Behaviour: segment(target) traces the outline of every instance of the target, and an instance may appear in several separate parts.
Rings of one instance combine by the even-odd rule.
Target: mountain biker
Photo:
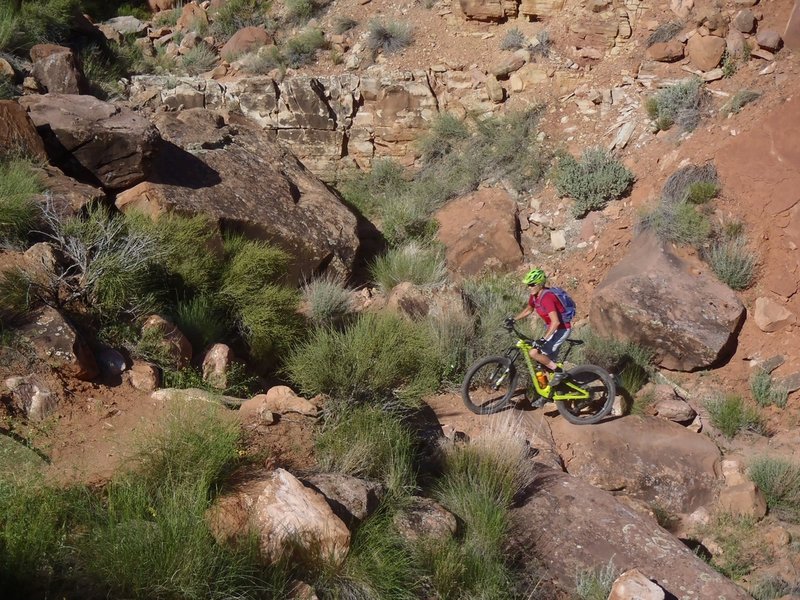
[[[550,380],[550,385],[556,385],[562,382],[566,375],[561,368],[553,361],[557,357],[560,346],[564,343],[571,333],[571,324],[561,318],[564,308],[555,293],[546,293],[549,288],[546,285],[547,276],[541,268],[534,268],[527,273],[523,280],[530,290],[530,294],[527,306],[512,319],[517,321],[525,318],[535,311],[540,316],[547,326],[546,332],[537,342],[540,349],[531,349],[529,353],[532,359],[554,372]]]

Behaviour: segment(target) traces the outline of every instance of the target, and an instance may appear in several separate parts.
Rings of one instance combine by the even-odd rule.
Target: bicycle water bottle
[[[544,372],[540,370],[536,372],[536,377],[539,384],[543,388],[548,386],[549,384],[548,380]]]

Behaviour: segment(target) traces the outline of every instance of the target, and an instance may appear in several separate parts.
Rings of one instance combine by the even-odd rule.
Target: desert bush
[[[326,273],[325,275],[313,279],[304,283],[302,291],[304,303],[307,307],[309,320],[318,327],[334,326],[341,323],[346,316],[351,314],[353,310],[353,300],[350,292],[345,286],[342,278],[332,274]]]
[[[756,523],[753,517],[747,516],[737,516],[721,512],[706,529],[704,533],[714,539],[723,551],[711,558],[711,566],[727,577],[735,581],[740,579],[752,571],[757,561],[769,561],[771,552],[761,544],[757,544]]]
[[[217,302],[209,294],[199,294],[178,302],[175,309],[175,323],[179,329],[189,340],[195,353],[199,353],[213,344],[225,341],[232,329],[231,323]]]
[[[762,456],[753,460],[748,468],[749,477],[764,494],[769,509],[779,517],[794,522],[800,522],[800,464],[781,458]]]
[[[683,29],[683,25],[681,23],[672,21],[659,25],[648,38],[646,44],[649,47],[657,43],[667,42],[674,38]]]
[[[661,90],[654,96],[648,99],[645,106],[649,117],[655,122],[659,129],[666,130],[676,123],[685,131],[693,131],[699,122],[703,97],[702,82],[698,77],[690,80],[670,86]]]
[[[653,350],[631,341],[616,339],[598,335],[588,327],[582,327],[576,334],[584,343],[576,349],[569,360],[579,363],[584,362],[597,365],[612,373],[618,373],[622,387],[631,394],[638,392],[649,379],[652,369],[652,363],[654,356]]]
[[[509,336],[502,326],[505,317],[518,313],[527,301],[518,279],[512,275],[491,273],[482,276],[469,278],[463,282],[462,289],[469,307],[476,318],[476,338],[474,344],[474,351],[477,356],[493,355],[498,353],[508,346]]]
[[[333,32],[337,35],[341,35],[350,30],[354,28],[358,25],[358,21],[350,17],[344,16],[339,16],[334,19],[333,28]]]
[[[272,284],[265,286],[255,294],[244,304],[238,306],[236,315],[239,332],[247,344],[251,358],[259,364],[273,366],[289,349],[296,339],[302,328],[302,319],[298,313],[300,295],[297,290],[279,285]]]
[[[369,23],[368,30],[369,32],[366,41],[366,47],[374,56],[381,52],[385,54],[391,54],[399,52],[413,43],[413,31],[410,25],[405,23],[392,21],[385,23],[378,20],[374,20]]]
[[[773,404],[781,408],[785,407],[788,397],[788,390],[782,386],[776,385],[770,373],[763,369],[757,369],[750,379],[750,388],[753,399],[761,406],[768,406]]]
[[[611,560],[608,564],[598,568],[579,571],[576,577],[576,594],[578,599],[583,600],[603,600],[609,597],[613,583],[619,575],[619,572]]]
[[[18,53],[22,55],[26,55],[32,46],[39,43],[50,43],[59,44],[66,41],[69,35],[73,15],[79,8],[79,0],[41,0],[36,2],[23,2],[19,12],[15,13],[7,1],[0,10],[0,50]]]
[[[683,167],[671,174],[664,183],[661,196],[663,202],[672,204],[689,201],[693,187],[697,192],[710,191],[712,185],[717,194],[719,190],[719,180],[714,163],[707,163],[700,166],[690,164]],[[701,202],[693,202],[697,205]]]
[[[282,281],[289,263],[289,257],[285,252],[264,242],[247,240],[242,237],[229,237],[224,239],[224,250],[227,260],[222,277],[220,292],[224,299],[233,306],[238,307],[250,304],[264,286]]]
[[[5,75],[0,75],[0,100],[11,100],[21,95],[21,89],[17,86],[15,84],[13,79]]]
[[[415,436],[400,416],[373,406],[346,407],[330,415],[315,439],[315,446],[320,466],[324,471],[342,473],[381,482],[393,493],[402,494],[415,485],[417,452]]]
[[[776,575],[766,575],[758,578],[749,588],[749,592],[755,600],[777,600],[782,597],[794,595],[800,593],[800,585],[795,584],[793,585]]]
[[[536,34],[534,43],[530,47],[532,55],[539,55],[543,57],[549,56],[552,46],[552,40],[547,30],[541,30]]]
[[[710,237],[712,229],[710,220],[705,214],[697,210],[695,206],[686,202],[671,204],[661,202],[656,208],[643,216],[640,224],[643,228],[652,230],[661,239],[681,245],[686,245],[698,248],[704,244]]]
[[[704,258],[719,279],[734,290],[743,290],[749,288],[755,279],[757,268],[757,257],[753,251],[749,249],[746,239],[742,236],[731,238],[724,238],[717,240],[705,254]]]
[[[0,158],[0,248],[22,248],[27,241],[29,235],[39,222],[40,214],[40,208],[35,196],[42,191],[43,187],[39,177],[34,170],[34,166],[32,162],[26,159],[13,157],[5,159]]]
[[[445,385],[460,386],[467,369],[478,356],[475,351],[477,332],[475,319],[464,310],[455,309],[439,312],[429,315],[425,322],[431,330],[432,339],[435,340],[439,362],[442,366],[441,380]]]
[[[728,78],[732,77],[738,69],[738,63],[739,61],[736,55],[730,53],[726,50],[723,57],[722,62],[722,67],[723,77]]]
[[[214,13],[212,25],[210,31],[215,38],[226,40],[243,27],[263,25],[268,21],[269,0],[228,0]]]
[[[434,390],[438,385],[437,375],[440,371],[434,343],[425,327],[391,314],[365,314],[342,331],[316,329],[307,339],[293,348],[286,363],[286,372],[304,394],[324,393],[339,401],[382,403],[393,405],[415,405],[422,394]]]
[[[574,198],[573,214],[577,217],[581,217],[594,210],[600,210],[610,201],[616,199],[626,192],[633,181],[633,174],[607,151],[599,148],[585,150],[581,159],[577,160],[570,155],[563,156],[558,162],[554,174],[554,183],[560,194]]]
[[[212,69],[218,60],[218,56],[213,49],[204,43],[198,43],[181,57],[180,64],[187,74],[191,75],[195,75],[206,72]]]
[[[506,32],[501,42],[500,47],[501,50],[515,50],[523,48],[528,44],[527,38],[525,36],[518,28],[515,27]]]
[[[700,182],[696,182],[690,185],[687,194],[687,200],[689,203],[697,205],[704,204],[717,197],[719,192],[719,188],[717,184],[710,182],[702,181]]]
[[[418,144],[423,162],[430,163],[441,159],[455,150],[471,135],[466,123],[453,114],[444,112],[440,114],[432,121],[428,132],[419,139]]]
[[[269,46],[243,55],[239,60],[242,65],[243,70],[251,74],[264,75],[276,68],[282,68],[285,63],[285,59],[276,46]]]
[[[31,281],[25,272],[18,268],[0,271],[0,326],[13,324],[26,315],[35,299]]]
[[[340,188],[346,202],[368,217],[374,218],[378,216],[381,208],[389,199],[401,194],[410,186],[409,181],[405,178],[403,167],[389,159],[381,159],[374,162],[369,172],[355,172],[341,182]]]
[[[286,0],[285,4],[286,8],[286,15],[288,20],[297,23],[305,23],[315,15],[319,8],[313,0]]]
[[[729,394],[711,398],[705,402],[706,409],[708,410],[711,422],[725,437],[732,438],[742,431],[749,431],[760,434],[765,433],[765,426],[762,416],[756,408],[746,404],[740,396]]]
[[[321,30],[312,28],[306,30],[299,35],[289,39],[281,48],[281,52],[287,65],[292,68],[297,68],[303,65],[311,63],[315,60],[317,50],[325,47],[326,43],[324,36]]]
[[[756,100],[761,96],[760,92],[748,90],[738,90],[728,102],[723,105],[721,112],[729,114],[736,114],[746,105]]]
[[[442,250],[436,246],[425,245],[412,241],[402,246],[389,249],[386,253],[376,258],[370,269],[371,276],[378,286],[384,293],[388,293],[397,285],[402,282],[409,282],[417,286],[430,288],[440,286],[445,282],[447,273]]]

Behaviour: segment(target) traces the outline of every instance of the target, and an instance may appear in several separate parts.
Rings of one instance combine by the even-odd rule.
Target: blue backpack
[[[574,301],[564,289],[555,286],[544,289],[544,291],[549,291],[555,294],[564,310],[561,312],[560,316],[563,322],[568,323],[572,321],[576,313],[576,305]]]

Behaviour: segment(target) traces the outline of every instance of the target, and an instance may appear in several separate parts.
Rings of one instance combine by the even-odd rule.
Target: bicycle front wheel
[[[616,387],[612,376],[602,368],[592,365],[581,365],[567,371],[568,377],[555,389],[556,403],[558,410],[567,421],[576,425],[593,424],[598,422],[604,418],[611,412],[616,392]],[[583,394],[585,391],[585,397],[578,399],[557,399],[561,395],[568,396],[579,389]]]
[[[462,398],[466,406],[474,413],[483,415],[495,413],[507,407],[516,389],[519,374],[516,370],[513,361],[508,358],[500,356],[495,356],[482,359],[471,366],[466,375],[462,387]]]

